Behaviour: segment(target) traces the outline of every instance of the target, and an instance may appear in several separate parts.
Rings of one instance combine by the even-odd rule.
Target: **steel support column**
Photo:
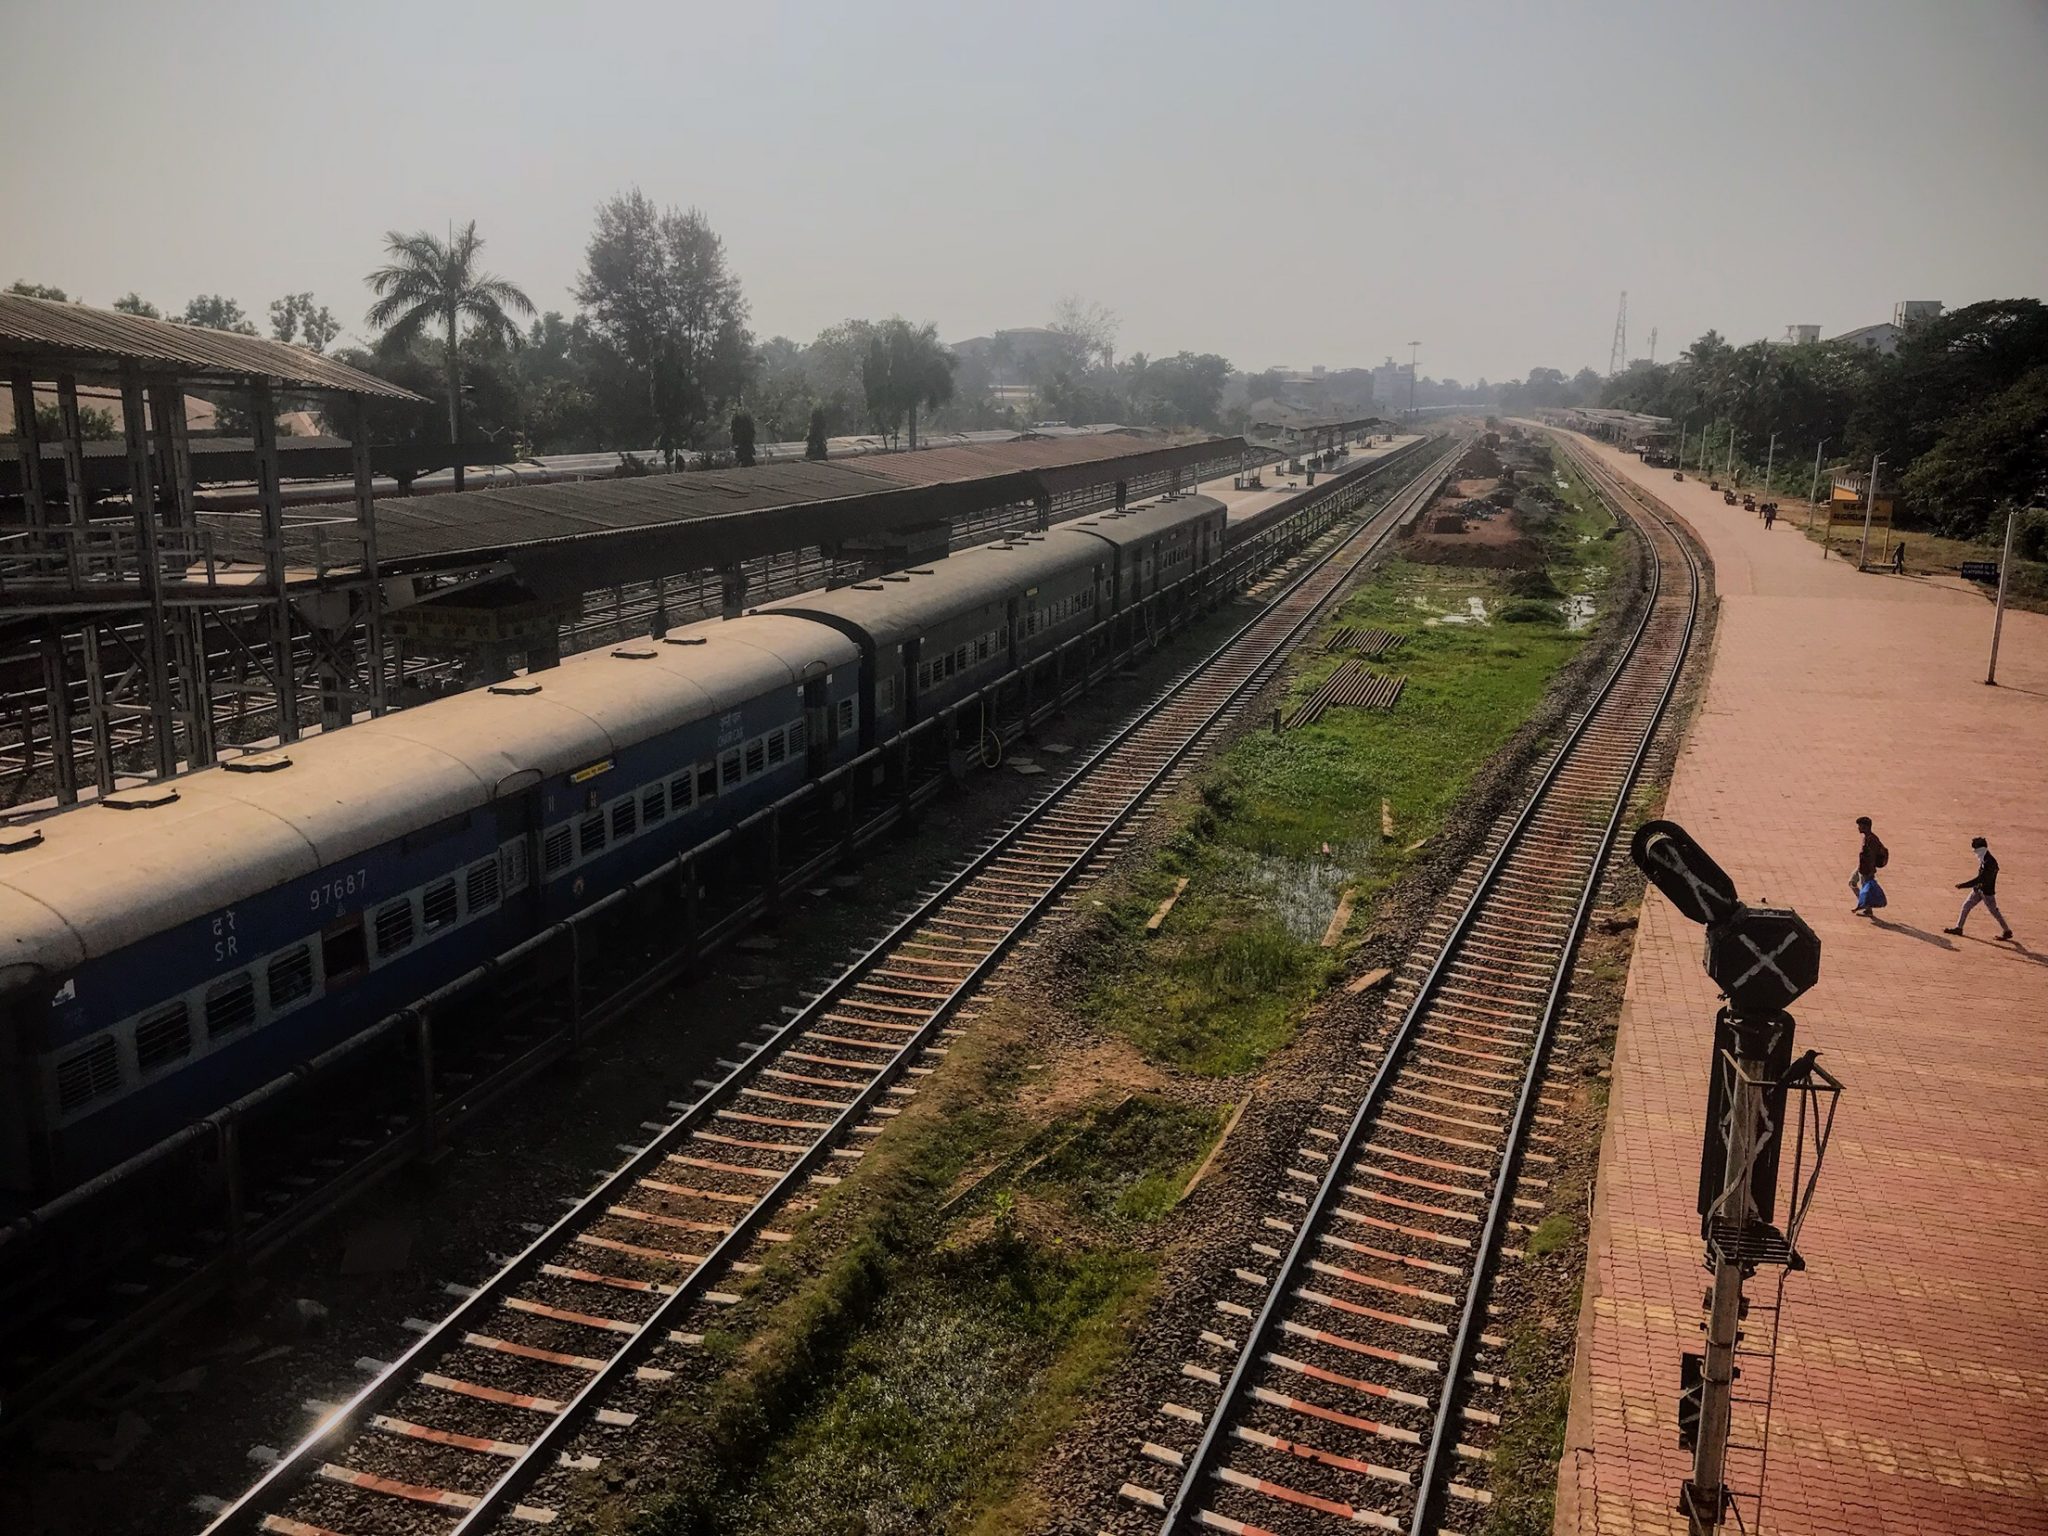
[[[132,523],[136,546],[136,566],[140,585],[148,608],[141,648],[154,773],[163,778],[176,773],[178,766],[177,702],[173,695],[168,654],[172,644],[163,595],[163,567],[156,510],[155,479],[150,449],[142,379],[138,368],[130,363],[121,370],[121,395]]]
[[[256,483],[262,519],[262,539],[268,594],[266,604],[279,739],[286,743],[298,740],[297,683],[291,649],[291,612],[285,589],[285,552],[274,389],[268,379],[254,379],[249,392],[257,476]]]
[[[365,582],[364,653],[371,716],[381,716],[389,708],[383,634],[383,590],[379,572],[373,480],[368,439],[367,414],[363,395],[351,395],[350,428],[357,527]]]
[[[148,393],[157,464],[159,525],[177,530],[180,565],[189,570],[199,559],[199,533],[194,495],[195,481],[183,393],[173,380],[152,381]],[[185,719],[187,760],[193,768],[210,765],[217,758],[212,726],[212,698],[204,645],[204,614],[199,608],[186,608],[169,614],[180,713]]]

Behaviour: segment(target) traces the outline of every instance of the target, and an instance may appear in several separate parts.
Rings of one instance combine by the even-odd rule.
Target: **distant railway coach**
[[[370,1026],[851,761],[856,756],[1198,572],[1221,555],[1225,510],[1211,498],[1185,496],[967,550],[932,565],[578,656],[550,669],[148,786],[0,832],[0,1193],[37,1199],[105,1169]]]

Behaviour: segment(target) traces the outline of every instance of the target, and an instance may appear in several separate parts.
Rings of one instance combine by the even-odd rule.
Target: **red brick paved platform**
[[[1801,1037],[1848,1086],[1816,1208],[1801,1241],[1811,1268],[1787,1287],[1763,1530],[1788,1533],[2048,1533],[2048,791],[2048,617],[2007,614],[1998,689],[1982,686],[1992,610],[1978,595],[1919,579],[1857,573],[1781,522],[1774,532],[1712,493],[1606,449],[1595,450],[1692,522],[1714,558],[1722,607],[1707,696],[1677,766],[1667,809],[1735,876],[1747,900],[1796,906],[1824,939],[1822,984],[1795,1009]],[[1682,1531],[1672,1505],[1690,1460],[1675,1444],[1680,1349],[1697,1348],[1705,1284],[1694,1202],[1714,990],[1699,968],[1700,933],[1654,894],[1645,905],[1621,1018],[1556,1527],[1569,1534]],[[2003,946],[1981,908],[1962,939],[1948,937],[1979,832],[2002,861],[2000,901],[2021,942]],[[1856,815],[1870,814],[1892,854],[1882,923],[1849,916]]]

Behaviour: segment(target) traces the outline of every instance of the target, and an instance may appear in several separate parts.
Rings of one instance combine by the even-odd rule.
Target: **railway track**
[[[1488,1298],[1498,1263],[1529,1228],[1515,1213],[1540,1209],[1552,1162],[1541,1074],[1563,1009],[1574,954],[1634,786],[1681,670],[1693,631],[1701,574],[1684,542],[1650,505],[1583,460],[1579,467],[1641,531],[1652,554],[1652,595],[1621,657],[1574,723],[1520,812],[1504,819],[1430,924],[1387,998],[1394,1025],[1377,1057],[1361,1061],[1356,1104],[1322,1104],[1264,1220],[1268,1240],[1254,1244],[1182,1374],[1188,1402],[1168,1402],[1124,1499],[1157,1517],[1162,1535],[1202,1529],[1262,1536],[1357,1526],[1416,1535],[1475,1532],[1487,1519],[1489,1466],[1507,1386],[1502,1339],[1487,1331]]]
[[[504,1518],[545,1523],[554,1507],[524,1501],[550,1473],[598,1465],[610,1435],[631,1427],[635,1386],[669,1378],[664,1356],[697,1343],[736,1296],[722,1288],[788,1235],[773,1224],[797,1216],[862,1153],[943,1050],[960,1005],[1071,886],[1114,855],[1149,802],[1185,777],[1196,749],[1249,707],[1295,645],[1396,525],[1433,494],[1464,445],[1457,443],[1275,596],[1261,613],[1175,680],[1154,704],[1073,771],[741,1061],[721,1062],[728,1071],[585,1198],[437,1323],[418,1323],[419,1342],[376,1375],[209,1526],[209,1533],[268,1531],[283,1536],[370,1536],[389,1531],[479,1532]]]

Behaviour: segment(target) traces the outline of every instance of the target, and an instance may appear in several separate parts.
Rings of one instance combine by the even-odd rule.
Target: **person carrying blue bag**
[[[1871,817],[1863,816],[1855,820],[1861,839],[1856,873],[1850,877],[1849,884],[1858,899],[1851,915],[1870,917],[1874,909],[1886,906],[1889,902],[1877,878],[1877,872],[1888,864],[1889,851],[1874,832]]]

